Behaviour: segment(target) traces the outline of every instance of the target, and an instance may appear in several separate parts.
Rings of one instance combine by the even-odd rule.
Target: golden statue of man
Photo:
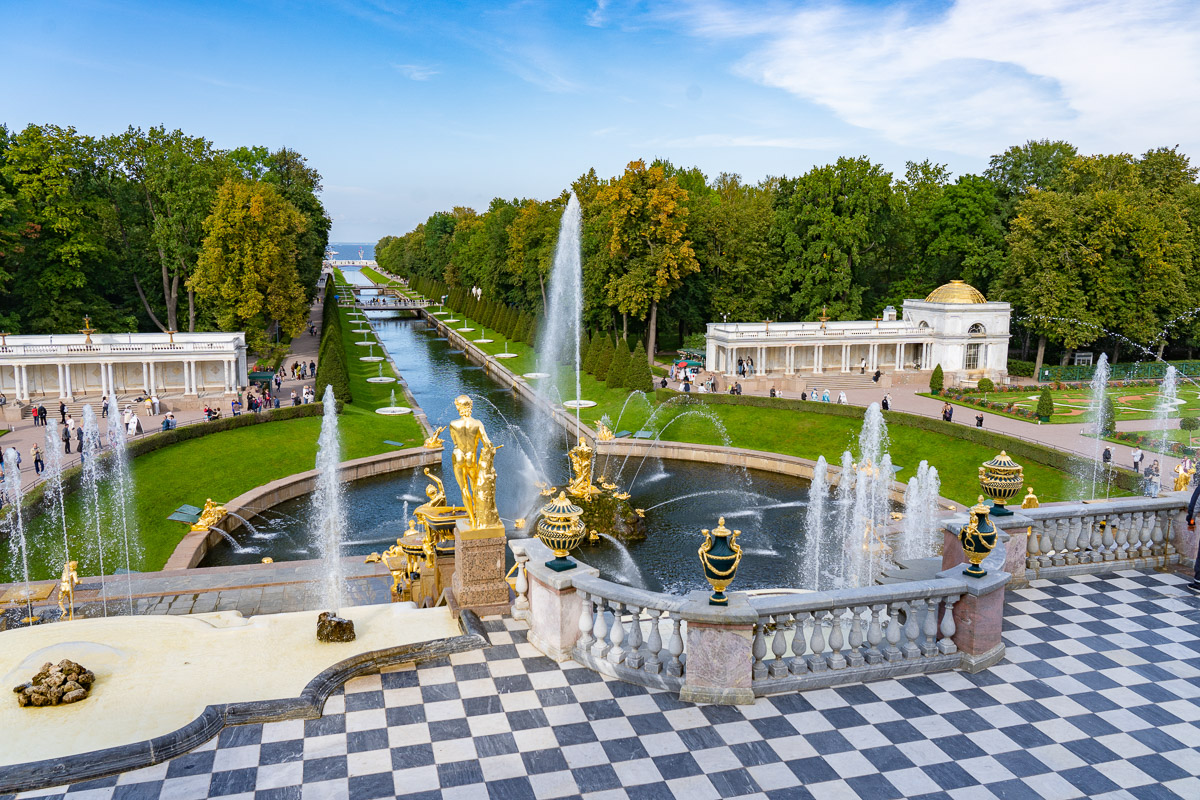
[[[489,524],[498,517],[495,511],[495,499],[493,491],[485,491],[483,497],[478,496],[480,486],[495,487],[495,474],[492,458],[498,446],[492,444],[481,422],[471,416],[473,402],[467,395],[460,395],[454,402],[461,418],[449,424],[450,437],[454,445],[452,456],[453,473],[462,493],[462,504],[466,509],[471,529]],[[484,458],[481,466],[481,454]],[[490,504],[490,508],[482,507]],[[483,449],[477,452],[481,445]]]

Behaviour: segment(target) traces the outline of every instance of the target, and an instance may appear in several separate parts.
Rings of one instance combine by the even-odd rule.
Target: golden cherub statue
[[[613,432],[603,421],[598,421],[596,424],[597,436],[597,441],[612,441],[615,437]]]
[[[439,478],[431,473],[428,467],[424,468],[424,474],[434,482],[433,484],[428,484],[425,490],[428,501],[426,505],[430,507],[443,507],[446,503],[446,497],[443,483]]]
[[[74,593],[75,587],[80,581],[77,571],[78,562],[73,560],[65,563],[60,581],[58,604],[61,614],[72,620],[74,612]],[[67,603],[64,609],[64,599]]]
[[[440,436],[441,433],[446,430],[446,426],[440,426],[434,430],[433,434],[424,440],[423,447],[430,450],[439,450],[444,448],[444,443]]]
[[[191,532],[204,532],[209,530],[219,522],[227,513],[224,506],[218,505],[210,498],[208,498],[197,522],[192,525],[190,529]]]

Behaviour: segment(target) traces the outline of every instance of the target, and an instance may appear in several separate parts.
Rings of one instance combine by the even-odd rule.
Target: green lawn
[[[1154,408],[1160,396],[1158,386],[1129,386],[1125,387],[1110,387],[1107,392],[1112,399],[1118,420],[1155,419]],[[1088,409],[1091,399],[1087,389],[1050,390],[1056,409],[1049,423],[1079,423],[1088,421]],[[1010,392],[965,392],[964,397],[984,399],[1006,405],[1012,403],[1018,409],[1035,410],[1041,388],[1028,387],[1028,391]],[[1184,384],[1178,389],[1177,398],[1183,402],[1171,416],[1200,417],[1200,392],[1194,384]],[[951,397],[933,397],[935,399],[972,409],[979,408]],[[985,414],[997,414],[1030,421],[1026,418],[991,409],[983,409]]]

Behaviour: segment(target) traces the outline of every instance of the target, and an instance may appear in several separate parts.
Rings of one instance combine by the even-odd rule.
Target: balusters
[[[1041,555],[1039,559],[1040,564],[1043,568],[1052,566],[1053,562],[1054,543],[1054,539],[1057,527],[1057,520],[1042,520],[1041,549]]]
[[[581,652],[587,652],[595,640],[592,634],[594,622],[592,601],[587,593],[580,591],[581,611],[578,622],[579,634],[575,647]]]
[[[1141,558],[1147,558],[1151,556],[1151,538],[1152,516],[1142,512],[1137,512],[1135,516],[1139,533],[1138,543],[1139,547],[1137,555]]]
[[[1036,570],[1039,566],[1038,557],[1040,553],[1040,538],[1041,524],[1036,522],[1029,527],[1027,535],[1027,545],[1026,568],[1032,570]]]
[[[1050,522],[1053,532],[1053,551],[1052,562],[1054,566],[1064,566],[1066,563],[1066,555],[1065,550],[1069,526],[1069,520],[1061,518]]]
[[[843,610],[839,608],[834,608],[831,614],[829,643],[831,651],[828,658],[830,668],[836,670],[843,669],[848,665],[842,651],[844,640],[842,628],[842,620]]]
[[[623,646],[624,636],[624,626],[622,620],[624,604],[615,602],[612,607],[614,617],[610,635],[611,646],[607,654],[607,660],[613,664],[621,664],[627,652]]]
[[[788,665],[784,658],[787,648],[785,634],[787,615],[776,615],[774,619],[776,627],[771,649],[774,657],[769,666],[770,676],[774,678],[785,677],[788,673]]]
[[[594,642],[592,646],[592,653],[595,658],[602,659],[606,656],[609,648],[608,637],[608,626],[605,614],[606,600],[601,597],[596,597],[596,610],[594,626]]]
[[[640,651],[642,643],[641,618],[641,608],[632,605],[628,607],[631,618],[628,637],[628,654],[625,659],[626,666],[632,669],[637,670],[641,668],[644,662],[644,658]]]
[[[869,611],[866,607],[855,607],[850,609],[851,615],[851,626],[848,640],[849,648],[847,659],[850,666],[855,667],[863,665],[864,657],[862,650],[864,634],[861,616]]]
[[[944,654],[950,654],[958,651],[953,639],[956,632],[956,626],[953,615],[953,607],[959,596],[952,595],[945,598],[945,610],[941,622],[941,638],[938,642],[938,649]]]
[[[826,612],[819,611],[813,613],[813,628],[810,643],[811,654],[809,658],[809,667],[812,672],[823,672],[827,666],[824,654],[825,644],[823,620]]]
[[[887,646],[884,651],[885,659],[889,662],[897,661],[902,659],[903,655],[898,647],[900,639],[900,625],[898,617],[900,603],[891,603],[889,606],[889,619],[886,634]]]
[[[884,640],[880,617],[885,613],[886,605],[875,605],[870,608],[871,618],[868,628],[867,639],[868,646],[865,655],[865,659],[868,664],[877,664],[882,662],[884,657],[879,648],[880,643]]]
[[[672,625],[672,631],[668,645],[668,649],[671,655],[671,659],[667,666],[667,674],[673,677],[679,677],[683,675],[684,666],[680,657],[685,649],[681,633],[681,617],[679,612],[669,612]]]
[[[1082,522],[1081,517],[1072,517],[1067,520],[1067,532],[1065,544],[1065,551],[1064,555],[1066,564],[1072,565],[1079,562],[1080,537]]]
[[[760,680],[766,677],[767,669],[764,661],[767,650],[765,639],[765,630],[767,623],[767,619],[761,618],[756,622],[752,647],[753,662],[752,675],[752,680]]]
[[[1165,538],[1165,545],[1162,554],[1169,558],[1177,553],[1174,543],[1174,538],[1172,534],[1174,526],[1171,512],[1161,511],[1161,523]],[[1185,512],[1175,512],[1180,513],[1181,517],[1180,524],[1183,524],[1182,516]]]
[[[807,649],[807,640],[805,632],[805,622],[811,618],[811,614],[804,611],[802,615],[793,615],[793,627],[792,656],[789,666],[789,672],[794,675],[803,674],[807,671],[807,663],[804,655]]]
[[[522,551],[518,551],[514,553],[517,564],[515,587],[516,598],[512,608],[513,619],[526,620],[530,618],[530,606],[528,596],[529,586],[525,566],[529,559],[528,554]]]
[[[657,609],[649,608],[647,610],[650,616],[650,635],[646,643],[647,655],[644,667],[645,671],[651,674],[659,674],[662,668],[659,653],[662,647],[662,640],[659,625],[659,619],[663,612]]]
[[[1163,556],[1165,552],[1164,537],[1164,516],[1163,512],[1157,512],[1152,515],[1151,548],[1151,556],[1156,557]]]
[[[1110,516],[1104,520],[1104,529],[1102,535],[1101,547],[1102,551],[1102,560],[1106,562],[1115,560],[1116,556],[1115,548],[1116,544],[1113,527],[1115,519]]]
[[[904,642],[901,648],[905,659],[909,659],[919,657],[921,653],[917,640],[920,634],[917,609],[913,601],[904,603],[906,620],[903,630]]]
[[[928,657],[936,656],[938,649],[936,643],[938,628],[938,610],[941,598],[932,597],[926,599],[925,619],[923,629],[924,638],[921,644],[921,651],[923,656]]]
[[[1116,545],[1116,551],[1114,554],[1114,560],[1124,560],[1128,558],[1129,538],[1128,514],[1121,514],[1117,516],[1117,529],[1115,533]]]

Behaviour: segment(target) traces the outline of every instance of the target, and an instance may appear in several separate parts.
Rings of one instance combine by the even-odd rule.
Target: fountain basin
[[[532,372],[521,375],[527,379],[540,379],[549,377],[549,373],[541,372]]]
[[[409,602],[345,608],[341,613],[354,621],[359,638],[349,643],[318,643],[313,634],[316,612],[302,611],[243,618],[236,610],[186,616],[163,615],[85,619],[7,631],[0,659],[0,671],[12,686],[45,662],[67,658],[84,663],[97,677],[89,698],[68,706],[20,709],[15,701],[0,704],[0,725],[6,733],[4,748],[0,749],[0,767],[47,760],[59,760],[108,748],[132,745],[171,733],[197,720],[208,706],[301,698],[314,679],[335,664],[399,646],[459,637],[459,625],[447,608],[417,609]],[[263,670],[262,653],[287,653]],[[46,770],[45,777],[62,779]]]
[[[359,361],[372,362],[379,362],[384,360],[384,358],[380,356],[368,356],[364,357],[360,357]]]
[[[488,338],[479,338],[479,339],[472,340],[476,343],[491,343],[495,340]]]
[[[439,311],[437,312],[431,312],[433,315],[442,316],[449,314],[451,312],[443,311]]]
[[[475,330],[473,327],[462,327],[464,328],[456,329],[456,330],[461,333],[471,332]]]
[[[353,344],[360,346],[372,346],[377,343],[374,341],[358,341]]]
[[[380,376],[366,378],[367,382],[374,383],[394,383],[397,379],[393,377],[381,376]]]
[[[506,359],[518,357],[519,354],[511,353],[501,353],[493,355],[495,358]]]
[[[384,415],[402,415],[412,413],[412,409],[408,407],[389,406],[376,409],[376,413]]]
[[[372,329],[368,328],[357,328],[352,330],[352,332],[357,333],[373,333]]]
[[[567,408],[576,409],[589,408],[597,405],[596,401],[584,400],[571,400],[569,401],[565,401],[561,404]]]

